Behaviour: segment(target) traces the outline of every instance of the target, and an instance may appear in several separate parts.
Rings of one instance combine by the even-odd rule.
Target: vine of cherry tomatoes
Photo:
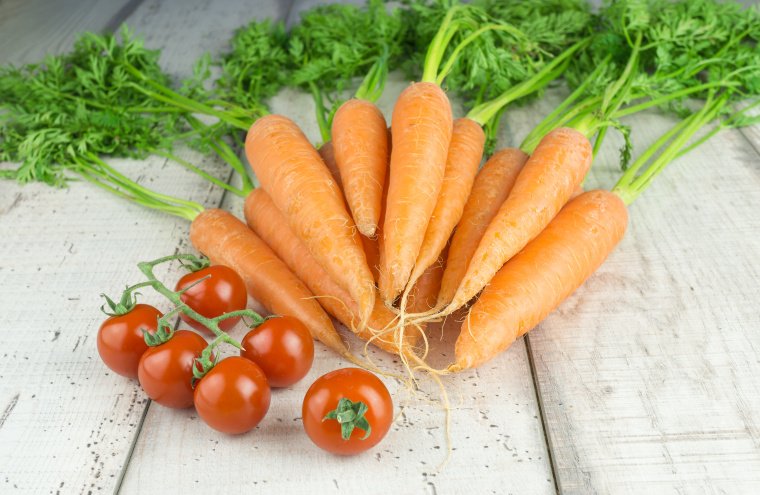
[[[97,347],[104,364],[119,375],[137,379],[147,396],[157,403],[170,408],[195,408],[200,418],[212,428],[227,434],[242,434],[255,428],[265,416],[270,406],[271,388],[290,387],[308,375],[314,359],[314,345],[310,332],[300,320],[291,316],[262,317],[246,308],[247,293],[243,279],[229,267],[220,265],[208,266],[207,261],[188,255],[176,255],[138,265],[149,280],[127,288],[118,303],[105,296],[110,312],[98,330]],[[305,394],[302,410],[304,430],[316,445],[332,453],[343,455],[355,454],[372,448],[386,435],[392,422],[393,404],[386,386],[373,374],[358,368],[335,370],[317,379]],[[153,266],[175,259],[188,261],[191,272],[181,277],[172,292],[153,275]],[[134,289],[150,286],[173,302],[177,308],[164,315],[154,306],[136,303]],[[239,344],[227,333],[243,316],[255,321]],[[178,313],[181,319],[200,332],[216,337],[211,341],[190,330],[170,330],[168,318]],[[214,348],[223,342],[240,348],[239,356],[231,356],[216,362]]]

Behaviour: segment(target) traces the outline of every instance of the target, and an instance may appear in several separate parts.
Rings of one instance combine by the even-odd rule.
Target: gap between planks
[[[529,365],[535,396],[538,411],[541,422],[542,433],[545,441],[549,464],[554,484],[555,492],[558,494],[562,493],[559,486],[560,481],[558,476],[558,472],[556,466],[554,449],[549,432],[538,376],[533,356],[533,351],[530,340],[529,334],[524,335],[525,345],[525,350]]]

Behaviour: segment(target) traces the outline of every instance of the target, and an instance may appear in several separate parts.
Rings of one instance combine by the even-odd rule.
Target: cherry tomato
[[[194,393],[194,404],[199,416],[211,427],[224,433],[233,434],[240,434],[251,430],[261,421],[269,409],[271,391],[264,372],[253,362],[241,357],[233,356],[225,359],[216,364],[196,385]]]
[[[138,373],[139,382],[148,396],[161,405],[172,408],[186,408],[193,405],[193,392],[192,385],[194,360],[199,357],[207,345],[206,340],[198,334],[187,330],[177,330],[169,341],[162,344],[148,349],[143,355],[139,362]]]
[[[262,324],[248,332],[241,341],[244,350],[240,350],[240,355],[258,364],[265,374],[271,387],[287,387],[301,380],[309,371],[313,363],[314,351],[313,338],[304,324],[298,319],[288,316],[282,316],[268,319]]]
[[[356,368],[345,368],[330,372],[317,379],[308,390],[305,396],[302,409],[302,419],[306,433],[317,446],[331,453],[342,455],[352,455],[368,450],[380,442],[390,429],[393,415],[393,406],[391,396],[382,381],[370,372]],[[348,399],[354,407],[354,411],[361,412],[359,401],[367,407],[363,415],[370,428],[369,435],[363,439],[367,432],[362,428],[361,421],[355,421],[356,426],[346,441],[342,436],[342,426],[337,419],[325,419],[331,411],[335,411],[346,402],[341,399]]]
[[[245,309],[247,305],[247,294],[245,284],[241,277],[232,269],[223,265],[215,265],[184,275],[178,282],[175,290],[179,291],[191,285],[204,277],[210,276],[181,295],[181,300],[195,311],[207,318],[214,318],[229,312]],[[210,333],[203,325],[183,313],[180,317],[195,329]],[[234,327],[241,318],[237,317],[223,320],[219,325],[222,330],[227,331]]]
[[[128,378],[138,378],[138,365],[141,357],[148,348],[143,335],[143,329],[153,333],[157,328],[157,321],[162,315],[155,307],[144,304],[136,304],[131,311],[123,315],[112,316],[103,322],[99,329],[97,337],[97,348],[103,362],[113,371]]]

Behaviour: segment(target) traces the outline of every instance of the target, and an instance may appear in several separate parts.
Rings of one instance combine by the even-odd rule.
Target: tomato
[[[302,409],[302,418],[305,431],[316,445],[329,452],[341,455],[352,455],[368,450],[380,442],[390,429],[393,416],[393,406],[391,396],[382,381],[370,372],[356,368],[346,368],[330,372],[317,379],[308,390],[305,396]],[[360,423],[351,431],[348,440],[342,439],[342,426],[337,419],[325,419],[329,412],[337,410],[342,399],[349,399],[356,408],[359,401],[367,407],[363,415],[371,429],[369,435],[363,439],[366,434]]]
[[[252,429],[263,419],[269,408],[271,391],[265,375],[259,366],[245,358],[234,356],[225,359],[216,364],[196,385],[194,393],[194,404],[199,416],[211,427],[224,433],[233,434],[242,434]]]
[[[240,350],[240,355],[258,364],[265,374],[271,387],[287,387],[301,380],[309,371],[312,365],[314,356],[314,348],[313,339],[309,331],[303,323],[296,318],[288,316],[282,316],[268,319],[262,324],[248,332],[241,341],[244,350]]]
[[[157,321],[162,315],[155,307],[144,304],[137,304],[127,314],[110,317],[102,323],[98,331],[97,340],[97,348],[103,362],[113,371],[128,378],[138,378],[138,365],[141,357],[148,347],[144,340],[143,329],[153,333],[157,328]]]
[[[194,360],[199,357],[207,345],[206,340],[198,334],[187,330],[177,330],[169,341],[162,344],[148,349],[143,355],[139,362],[138,373],[139,382],[146,393],[151,399],[164,406],[174,408],[186,408],[193,405],[193,392],[192,385]]]
[[[247,293],[244,281],[235,271],[225,265],[215,265],[184,275],[178,282],[175,290],[179,291],[191,285],[204,277],[210,276],[181,295],[181,300],[198,313],[207,318],[214,318],[229,312],[245,309],[247,305]],[[210,333],[203,325],[181,312],[181,318],[195,329]],[[222,330],[227,331],[234,327],[240,318],[236,317],[223,320],[219,325]]]

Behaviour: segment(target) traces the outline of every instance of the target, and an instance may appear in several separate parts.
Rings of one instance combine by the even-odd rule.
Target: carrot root
[[[310,299],[312,294],[304,285],[258,236],[232,214],[218,209],[209,209],[198,215],[191,225],[190,236],[191,241],[196,248],[210,258],[212,262],[227,265],[238,273],[244,279],[249,294],[272,313],[293,316],[303,321],[314,337],[343,356],[351,356],[333,325],[331,320],[316,301]]]

